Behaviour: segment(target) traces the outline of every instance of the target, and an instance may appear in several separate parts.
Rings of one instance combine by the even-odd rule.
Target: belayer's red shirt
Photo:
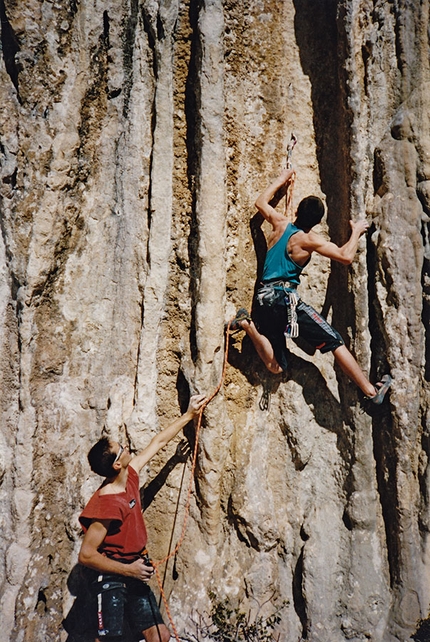
[[[147,532],[142,513],[139,488],[139,476],[133,467],[129,466],[127,482],[125,491],[117,494],[110,494],[100,495],[100,487],[94,494],[79,517],[80,522],[85,533],[93,520],[111,520],[107,534],[98,551],[110,558],[125,562],[131,562],[138,559],[147,542]]]

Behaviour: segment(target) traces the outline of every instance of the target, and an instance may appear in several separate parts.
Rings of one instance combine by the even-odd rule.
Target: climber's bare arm
[[[285,169],[276,180],[271,183],[258,197],[255,203],[255,206],[264,217],[272,226],[275,231],[279,225],[280,226],[285,227],[288,222],[283,213],[277,211],[270,203],[279,189],[287,185],[292,180],[294,173],[294,169]]]
[[[326,240],[319,235],[311,231],[306,234],[300,235],[300,245],[302,249],[310,254],[314,252],[346,265],[351,264],[353,260],[357,250],[360,237],[366,232],[369,226],[366,220],[360,220],[358,221],[350,221],[350,225],[352,230],[350,238],[345,244],[340,247],[334,243]]]

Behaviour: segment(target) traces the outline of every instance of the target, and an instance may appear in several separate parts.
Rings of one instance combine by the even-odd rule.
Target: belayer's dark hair
[[[301,229],[308,230],[319,223],[323,217],[325,211],[323,202],[319,197],[313,196],[308,196],[301,201],[297,209],[295,225]]]
[[[117,475],[117,473],[112,467],[116,457],[115,453],[111,452],[110,440],[106,437],[102,437],[91,449],[88,454],[88,460],[92,471],[101,476],[109,478]]]

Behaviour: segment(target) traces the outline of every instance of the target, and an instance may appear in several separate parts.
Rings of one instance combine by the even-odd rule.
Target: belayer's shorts
[[[313,307],[300,300],[296,308],[297,320],[299,327],[299,337],[305,339],[313,348],[318,349],[323,353],[332,351],[345,344],[341,336]],[[256,318],[255,322],[260,332],[268,338],[273,348],[276,359],[283,371],[287,371],[288,363],[288,351],[284,334],[287,322],[286,310],[285,305],[275,303],[274,307],[255,305]]]
[[[113,574],[102,574],[93,584],[93,588],[96,594],[97,602],[98,637],[118,637],[123,635],[126,621],[132,633],[137,635],[155,625],[163,624],[163,620],[159,611],[154,594],[146,583],[135,579]]]

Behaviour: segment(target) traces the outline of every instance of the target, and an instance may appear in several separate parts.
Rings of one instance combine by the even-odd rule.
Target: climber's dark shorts
[[[125,619],[132,633],[136,635],[155,625],[163,624],[163,620],[159,611],[154,594],[147,584],[138,580],[114,574],[105,574],[99,576],[93,587],[97,600],[98,634],[99,638],[121,636],[123,635]]]
[[[255,303],[254,307],[253,316],[256,326],[260,333],[267,337],[273,348],[275,357],[282,370],[286,373],[288,366],[288,352],[284,333],[286,325],[286,311],[285,306],[276,304],[272,306],[262,305]]]
[[[332,351],[345,344],[341,336],[312,306],[300,301],[296,309],[299,328],[299,337],[305,339],[313,348],[318,349],[323,353]],[[276,359],[281,368],[285,372],[288,366],[288,351],[284,334],[286,323],[286,310],[284,305],[269,306],[256,304],[254,308],[255,312],[255,322],[261,334],[268,338],[273,348]]]

